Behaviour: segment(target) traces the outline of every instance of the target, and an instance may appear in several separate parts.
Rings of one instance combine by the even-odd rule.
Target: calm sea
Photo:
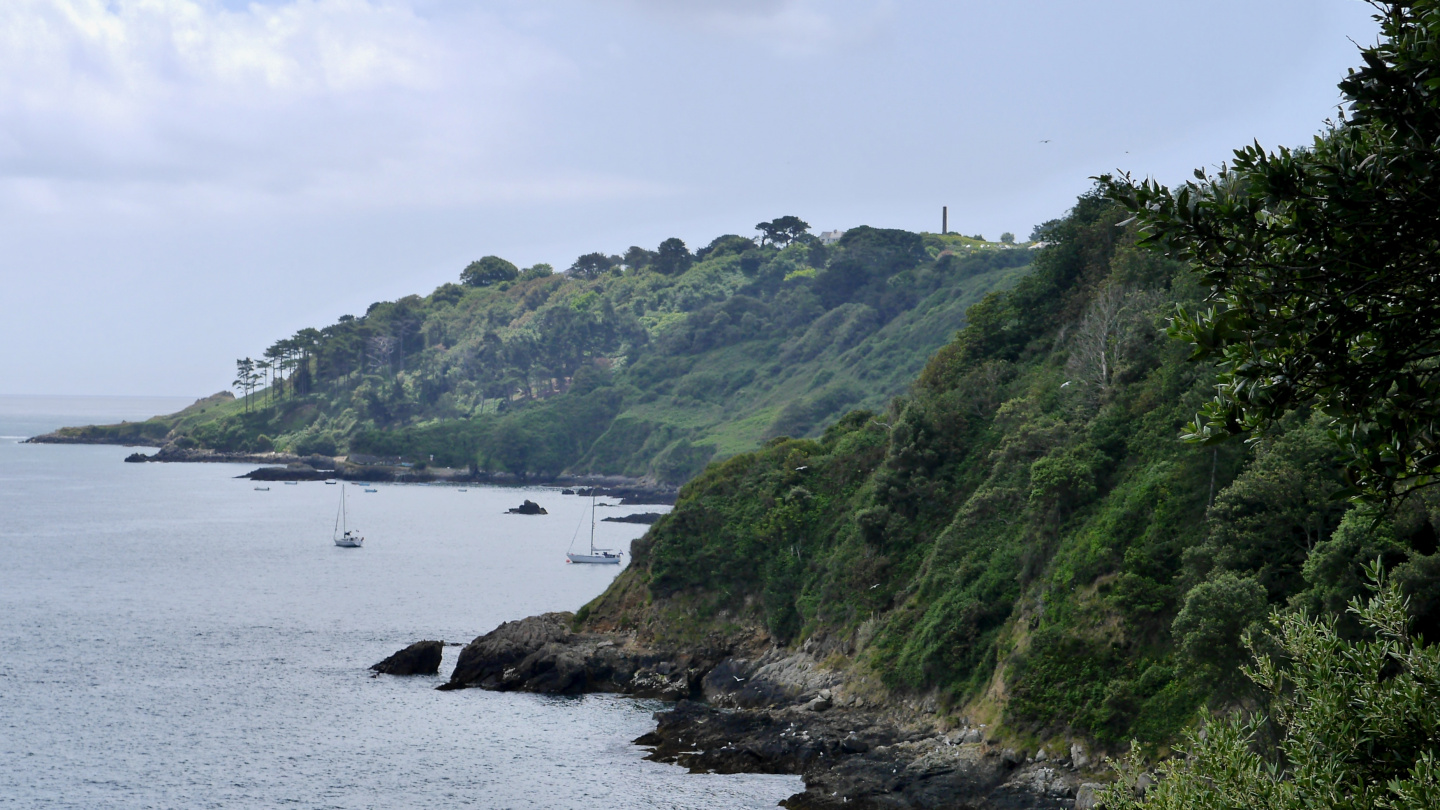
[[[366,667],[412,641],[429,638],[464,642],[508,619],[554,610],[573,610],[602,591],[617,572],[610,567],[566,565],[563,555],[578,530],[585,543],[589,503],[551,490],[381,485],[374,494],[352,485],[271,484],[267,493],[236,477],[248,466],[124,464],[127,447],[20,445],[17,439],[68,424],[141,419],[189,404],[181,399],[0,397],[0,729],[0,807],[148,808],[295,807],[675,808],[768,807],[803,787],[796,777],[696,775],[645,760],[630,740],[650,729],[661,703],[614,696],[559,697],[434,690],[452,667],[459,648],[447,648],[441,677],[373,677]],[[337,549],[330,540],[341,486],[348,488],[350,522],[368,537],[363,550]],[[644,526],[600,523],[597,541],[624,549]],[[501,514],[527,496],[551,512],[538,518]]]

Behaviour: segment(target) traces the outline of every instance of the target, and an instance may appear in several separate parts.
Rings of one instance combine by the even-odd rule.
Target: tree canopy
[[[794,215],[786,215],[772,221],[758,223],[755,228],[762,233],[761,241],[762,245],[768,243],[782,247],[797,239],[809,231],[810,225]]]
[[[681,239],[672,237],[661,242],[650,265],[657,271],[665,275],[674,275],[684,272],[693,263],[693,257],[685,244]]]
[[[588,279],[597,278],[612,269],[619,262],[603,253],[593,252],[578,257],[567,272],[574,277]]]
[[[1101,177],[1108,194],[1134,212],[1148,243],[1196,266],[1209,292],[1201,308],[1177,310],[1171,332],[1193,344],[1193,359],[1215,362],[1221,374],[1216,394],[1197,416],[1185,438],[1202,443],[1269,430],[1289,411],[1314,406],[1332,419],[1334,437],[1347,452],[1348,493],[1381,500],[1433,482],[1440,463],[1440,204],[1440,85],[1434,77],[1440,66],[1440,2],[1374,2],[1383,33],[1379,44],[1362,50],[1363,64],[1339,84],[1350,110],[1307,148],[1267,152],[1257,143],[1236,151],[1232,162],[1172,190],[1152,180]]]
[[[484,287],[504,281],[512,280],[518,277],[519,269],[512,263],[497,256],[490,255],[471,263],[461,272],[461,282],[467,286]]]

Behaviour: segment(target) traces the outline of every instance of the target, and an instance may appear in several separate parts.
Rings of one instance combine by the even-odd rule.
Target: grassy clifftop
[[[969,325],[930,361],[908,392],[880,410],[851,412],[814,439],[780,439],[711,467],[683,489],[675,510],[634,546],[634,563],[580,617],[593,628],[628,628],[675,643],[760,628],[778,642],[843,651],[832,663],[867,676],[894,695],[935,697],[942,711],[999,721],[1018,735],[1076,734],[1116,747],[1132,738],[1163,746],[1206,700],[1239,700],[1240,634],[1277,605],[1335,610],[1359,589],[1359,563],[1383,553],[1411,590],[1421,619],[1435,611],[1435,509],[1420,500],[1378,522],[1329,497],[1340,486],[1331,446],[1307,414],[1295,414],[1284,432],[1253,449],[1240,444],[1198,449],[1176,438],[1212,389],[1213,371],[1185,360],[1189,349],[1161,332],[1174,303],[1200,297],[1190,270],[1135,248],[1122,213],[1096,197],[1085,197],[1066,219],[1051,224],[1031,273],[1008,292],[994,293],[969,311]]]

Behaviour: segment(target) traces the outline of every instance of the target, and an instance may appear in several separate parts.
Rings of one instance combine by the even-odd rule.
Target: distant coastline
[[[188,449],[127,436],[85,434],[83,428],[63,428],[57,431],[28,438],[21,443],[107,445],[158,449],[152,454],[137,452],[126,458],[126,462],[199,463],[232,463],[264,465],[240,477],[258,481],[296,481],[332,479],[381,483],[458,483],[500,486],[551,486],[576,488],[580,494],[619,498],[630,504],[674,504],[679,488],[643,479],[614,475],[520,476],[512,473],[477,471],[444,467],[416,467],[393,460],[367,457],[301,455],[275,452],[263,453],[232,452],[203,449]]]

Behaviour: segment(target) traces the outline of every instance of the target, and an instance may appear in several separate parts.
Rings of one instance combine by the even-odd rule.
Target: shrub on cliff
[[[1279,742],[1267,743],[1266,717],[1203,718],[1203,730],[1187,734],[1186,756],[1169,760],[1157,766],[1155,783],[1138,799],[1136,788],[1143,772],[1142,762],[1133,758],[1120,765],[1121,780],[1105,794],[1105,806],[1114,810],[1202,810],[1238,808],[1257,810],[1429,810],[1440,806],[1440,646],[1426,644],[1407,633],[1407,603],[1396,584],[1385,584],[1378,563],[1367,572],[1378,592],[1367,601],[1353,600],[1348,609],[1366,633],[1362,640],[1345,640],[1333,617],[1292,614],[1272,617],[1270,639],[1278,654],[1259,654],[1246,675],[1267,694]]]

